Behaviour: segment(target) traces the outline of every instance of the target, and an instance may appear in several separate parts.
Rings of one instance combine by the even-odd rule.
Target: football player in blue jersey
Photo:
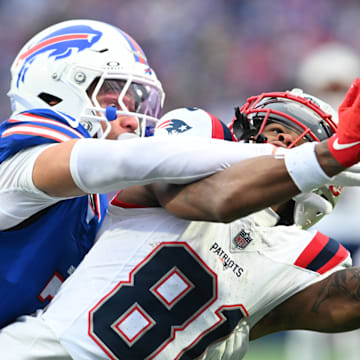
[[[104,217],[107,205],[106,194],[136,184],[146,184],[158,180],[177,183],[187,183],[223,169],[242,157],[236,152],[224,149],[222,144],[191,139],[187,142],[150,137],[138,139],[151,131],[160,113],[164,99],[163,89],[140,46],[127,34],[116,27],[99,21],[83,20],[70,20],[53,25],[37,34],[25,44],[13,62],[11,69],[11,87],[8,94],[11,100],[13,113],[0,127],[0,327],[13,320],[19,315],[30,313],[48,303],[64,279],[70,275],[91,247],[98,229]],[[193,153],[205,154],[194,159]],[[206,156],[213,151],[213,156]]]
[[[76,143],[78,151],[92,137],[114,139],[123,134],[139,135],[145,131],[146,120],[154,121],[158,116],[162,106],[164,95],[161,85],[138,44],[126,33],[110,25],[95,21],[79,20],[60,23],[45,29],[25,44],[11,66],[11,88],[8,94],[11,99],[13,114],[0,127],[0,174],[1,179],[0,238],[0,284],[1,298],[0,327],[22,313],[28,313],[47,304],[60,284],[74,269],[89,249],[105,214],[107,203],[106,195],[97,194],[107,190],[99,187],[89,190],[77,186],[72,174],[79,164],[70,164],[70,156]],[[95,158],[102,150],[90,143],[87,156],[91,158],[95,171],[99,173],[103,171]],[[72,156],[73,163],[88,160]]]

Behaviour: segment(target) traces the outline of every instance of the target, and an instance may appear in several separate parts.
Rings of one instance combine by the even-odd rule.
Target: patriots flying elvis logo
[[[163,128],[167,131],[169,135],[172,135],[182,133],[191,129],[192,127],[182,120],[176,119],[170,119],[172,120],[168,120],[158,126],[158,128]]]
[[[26,72],[38,55],[48,52],[48,57],[54,57],[55,60],[65,58],[71,55],[73,51],[77,50],[79,52],[91,47],[102,37],[102,32],[95,30],[89,26],[83,25],[75,25],[55,31],[27,50],[20,55],[17,61],[16,66],[21,62],[23,62],[18,75],[17,83],[17,87],[19,87],[20,82],[24,83]]]

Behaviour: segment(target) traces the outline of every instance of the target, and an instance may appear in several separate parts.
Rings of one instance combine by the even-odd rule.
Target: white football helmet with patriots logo
[[[156,126],[154,135],[159,136],[176,136],[180,135],[189,136],[195,136],[233,141],[235,140],[226,124],[212,114],[200,108],[194,107],[184,107],[172,110],[163,115]]]
[[[110,129],[109,121],[116,119],[117,115],[128,115],[137,117],[139,121],[139,135],[144,134],[147,125],[154,126],[160,116],[165,96],[161,85],[141,48],[128,34],[116,27],[99,21],[87,20],[70,20],[53,25],[40,32],[27,42],[15,59],[11,67],[11,86],[8,95],[11,99],[13,113],[36,108],[50,108],[56,111],[65,113],[73,117],[82,123],[92,136],[104,137]],[[101,108],[97,99],[97,95],[111,91],[118,94],[117,104],[112,104],[105,109]],[[131,97],[132,108],[126,105],[125,97]],[[106,130],[102,133],[101,120],[107,124]]]

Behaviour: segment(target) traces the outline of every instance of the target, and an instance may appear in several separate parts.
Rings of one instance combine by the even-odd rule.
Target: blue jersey
[[[106,213],[107,203],[106,195],[95,194],[61,201],[41,211],[13,228],[0,232],[0,327],[14,320],[18,316],[31,313],[47,304],[65,278],[69,276],[92,246],[97,232]],[[38,109],[18,114],[0,125],[0,163],[20,151],[31,146],[49,143],[56,143],[72,139],[89,137],[87,131],[73,119],[63,114],[45,109]]]

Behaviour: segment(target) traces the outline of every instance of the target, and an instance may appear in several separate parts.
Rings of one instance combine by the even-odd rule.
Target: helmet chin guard
[[[16,57],[11,67],[11,85],[8,94],[11,100],[13,113],[36,108],[48,108],[68,114],[81,122],[89,132],[91,136],[103,137],[109,130],[110,125],[105,106],[100,106],[98,95],[105,89],[108,91],[112,90],[117,96],[117,101],[110,105],[116,107],[116,116],[135,116],[139,122],[139,135],[143,135],[148,120],[152,123],[156,122],[160,115],[165,96],[162,87],[153,70],[149,65],[146,56],[139,45],[128,34],[113,26],[100,21],[88,20],[70,20],[53,25],[43,30],[27,42]],[[129,101],[125,98],[131,98],[134,106],[129,109]],[[118,84],[109,88],[109,83]]]
[[[330,185],[331,186],[324,186],[309,193],[302,193],[293,198],[295,202],[294,211],[294,224],[303,229],[307,229],[314,225],[326,215],[330,214],[339,200],[342,193],[342,187]]]

